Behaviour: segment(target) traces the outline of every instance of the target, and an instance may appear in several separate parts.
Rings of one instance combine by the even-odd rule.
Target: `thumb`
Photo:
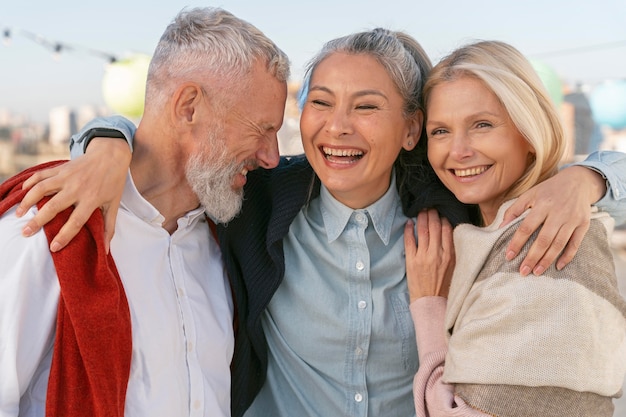
[[[508,224],[517,218],[527,210],[527,209],[532,207],[530,200],[522,195],[505,211],[502,222],[500,223],[499,228],[506,226]]]

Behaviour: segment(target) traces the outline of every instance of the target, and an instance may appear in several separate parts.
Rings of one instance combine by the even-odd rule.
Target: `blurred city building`
[[[92,106],[83,106],[76,110],[66,106],[60,106],[50,109],[47,123],[32,121],[22,115],[13,113],[10,109],[0,109],[0,181],[30,166],[43,162],[56,159],[69,159],[69,138],[88,121],[95,117],[109,114],[109,110]]]

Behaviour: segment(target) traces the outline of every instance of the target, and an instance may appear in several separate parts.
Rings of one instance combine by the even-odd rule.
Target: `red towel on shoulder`
[[[52,254],[60,285],[61,293],[58,308],[56,335],[46,403],[46,417],[94,416],[99,417],[123,417],[132,351],[131,320],[126,296],[112,257],[104,252],[104,222],[100,211],[96,210],[76,237],[62,250]],[[30,168],[9,179],[0,185],[0,215],[21,201],[26,192],[21,190],[22,183],[36,171],[61,164],[67,161],[54,161]],[[49,243],[69,217],[73,208],[68,208],[44,227]],[[50,198],[46,198],[37,204],[39,208]]]

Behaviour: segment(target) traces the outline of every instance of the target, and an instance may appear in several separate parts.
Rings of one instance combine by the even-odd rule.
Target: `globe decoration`
[[[559,109],[563,101],[562,81],[557,73],[548,65],[541,61],[531,59],[530,62],[542,81],[554,103],[556,108]]]
[[[626,128],[626,80],[618,80],[616,81],[608,81],[594,88],[590,96],[590,103],[596,123],[606,126],[616,130],[620,130]]]
[[[106,68],[102,83],[102,90],[105,103],[114,111],[130,118],[139,118],[143,115],[145,90],[148,68],[150,60],[149,56],[140,54],[136,54],[109,64]]]

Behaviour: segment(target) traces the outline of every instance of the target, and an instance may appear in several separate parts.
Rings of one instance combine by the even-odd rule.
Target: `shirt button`
[[[358,213],[356,216],[356,218],[357,222],[362,223],[365,221],[365,215],[361,213]]]
[[[364,268],[364,263],[362,261],[358,261],[357,263],[356,261],[356,269],[360,271],[362,271]]]
[[[355,401],[359,403],[362,402],[363,398],[363,397],[360,393],[356,393],[354,397]]]
[[[367,305],[366,301],[362,300],[358,302],[358,308],[361,309],[365,309]]]
[[[188,342],[188,345],[187,346],[188,352],[192,352],[193,350],[193,344],[192,342]]]
[[[355,350],[356,355],[362,355],[363,351],[360,347],[357,347]]]

